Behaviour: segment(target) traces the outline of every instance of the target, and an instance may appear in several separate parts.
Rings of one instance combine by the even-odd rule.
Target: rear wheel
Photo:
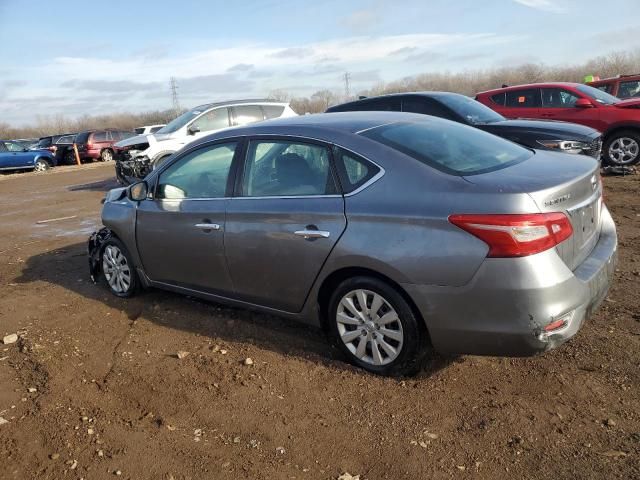
[[[604,156],[607,163],[614,166],[625,166],[637,164],[640,160],[640,133],[632,130],[627,130],[615,133],[608,137],[604,145]]]
[[[42,159],[38,159],[35,164],[34,167],[34,171],[39,172],[43,172],[49,169],[50,167],[49,163],[45,160]]]
[[[415,373],[420,365],[420,359],[425,350],[425,334],[411,308],[407,302],[397,290],[381,280],[371,277],[354,277],[341,283],[334,292],[330,301],[328,315],[332,337],[337,345],[352,363],[364,369],[377,374],[395,376]]]
[[[138,287],[138,281],[136,271],[130,256],[125,246],[118,239],[112,238],[105,242],[102,250],[101,261],[102,272],[107,285],[112,293],[119,297],[130,297],[134,295]]]
[[[113,159],[113,153],[111,150],[107,149],[106,149],[101,152],[100,157],[101,161],[105,162],[112,161]]]

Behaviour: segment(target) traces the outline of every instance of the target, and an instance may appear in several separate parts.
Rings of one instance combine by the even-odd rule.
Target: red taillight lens
[[[452,215],[448,218],[450,222],[484,241],[489,247],[488,257],[521,257],[535,254],[552,248],[571,236],[573,232],[570,221],[564,213],[541,213],[539,214],[470,214]]]

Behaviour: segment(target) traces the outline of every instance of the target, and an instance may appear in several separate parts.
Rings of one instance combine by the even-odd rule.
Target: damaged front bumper
[[[108,228],[104,227],[90,235],[88,242],[88,257],[90,278],[94,284],[97,282],[102,271],[101,266],[101,260],[102,248],[105,242],[112,237],[112,232]]]

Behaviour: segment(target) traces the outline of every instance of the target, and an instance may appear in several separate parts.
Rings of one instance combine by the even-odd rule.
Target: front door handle
[[[194,225],[197,228],[204,230],[220,230],[220,226],[219,224],[209,223],[199,223]]]
[[[294,232],[294,235],[301,236],[306,239],[325,238],[330,238],[330,231],[325,231],[309,229],[304,230],[299,230]]]

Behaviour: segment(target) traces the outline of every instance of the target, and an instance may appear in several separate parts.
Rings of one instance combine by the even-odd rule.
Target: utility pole
[[[177,117],[179,114],[181,109],[180,108],[178,96],[178,90],[177,81],[175,77],[171,77],[170,80],[170,87],[172,95],[172,103],[175,114]]]
[[[345,94],[345,100],[349,100],[351,96],[350,91],[350,84],[351,76],[350,72],[345,72],[343,78],[344,78]]]

